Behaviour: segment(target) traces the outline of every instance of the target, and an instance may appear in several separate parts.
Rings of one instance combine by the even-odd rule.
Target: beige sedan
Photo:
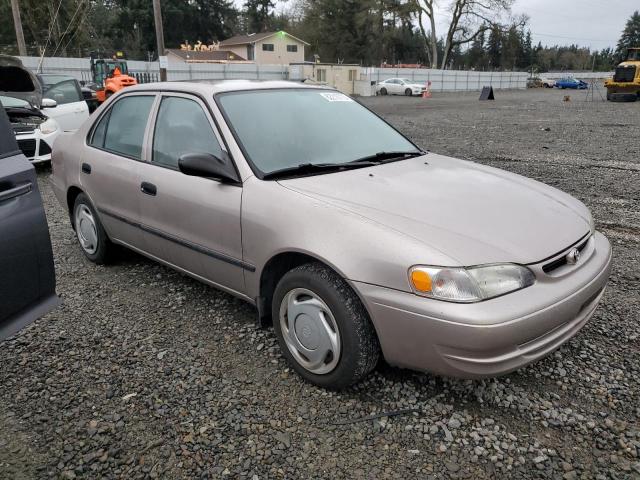
[[[122,245],[255,305],[261,322],[272,322],[284,355],[302,377],[322,387],[342,388],[360,380],[374,368],[381,353],[390,365],[470,378],[504,374],[547,355],[578,332],[590,318],[602,296],[612,262],[608,239],[595,230],[591,214],[581,202],[552,187],[494,168],[426,152],[353,99],[329,88],[284,82],[233,81],[214,83],[160,83],[130,87],[109,99],[76,134],[60,137],[53,152],[53,187],[63,208],[67,209],[83,253],[92,261],[103,264],[112,258],[112,244]]]

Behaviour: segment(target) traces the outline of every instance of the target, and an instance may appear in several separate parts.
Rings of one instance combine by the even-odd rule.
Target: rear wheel
[[[93,262],[97,264],[103,264],[108,263],[114,247],[107,235],[94,208],[89,199],[83,192],[76,197],[73,210],[73,224],[77,238],[86,257]]]
[[[347,282],[329,268],[319,263],[310,263],[298,267],[285,274],[278,284],[274,293],[272,312],[274,328],[284,356],[300,376],[311,383],[325,388],[342,389],[363,379],[375,366],[379,357],[379,347],[375,331],[361,302]]]
[[[388,94],[388,93],[387,89],[383,87],[384,88],[381,88],[380,93],[382,96],[383,94],[383,96]]]

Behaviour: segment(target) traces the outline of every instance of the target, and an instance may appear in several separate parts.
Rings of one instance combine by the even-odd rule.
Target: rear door
[[[0,339],[6,338],[58,305],[59,300],[55,292],[55,275],[52,251],[47,223],[37,182],[37,178],[34,168],[19,150],[5,111],[0,104]]]
[[[83,154],[81,168],[81,184],[100,215],[100,219],[111,239],[135,248],[140,248],[141,240],[139,201],[140,203],[140,168],[143,158],[143,147],[147,133],[149,115],[156,98],[156,92],[139,92],[134,94],[121,96],[113,102],[98,120],[89,134],[88,147]]]
[[[244,292],[240,211],[241,207],[242,187],[223,183],[216,180],[185,175],[178,170],[178,159],[184,153],[209,153],[221,157],[225,156],[222,139],[206,105],[198,97],[177,93],[163,93],[150,138],[149,161],[140,165],[140,185],[139,192],[145,251],[150,254],[220,287],[237,292]]]
[[[57,101],[57,106],[52,108],[43,108],[42,111],[48,116],[55,119],[60,125],[63,131],[74,131],[78,129],[89,116],[89,108],[83,97],[79,84],[76,79],[69,79],[54,84],[45,89],[42,97],[51,99]]]

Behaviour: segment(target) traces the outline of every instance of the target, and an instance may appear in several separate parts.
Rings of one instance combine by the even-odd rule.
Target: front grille
[[[19,134],[31,134],[35,131],[33,126],[27,125],[17,125],[13,124],[13,129],[16,135]]]
[[[32,158],[35,156],[36,148],[36,139],[25,139],[23,140],[18,140],[18,145],[20,149],[27,158]]]
[[[51,148],[44,140],[40,140],[39,155],[40,156],[46,155],[51,153]]]
[[[613,79],[616,82],[633,82],[635,77],[636,71],[636,66],[631,65],[629,66],[618,66],[615,71]]]
[[[566,254],[561,257],[547,264],[542,267],[543,271],[548,274],[549,273],[567,264]],[[579,252],[582,252],[586,246],[588,242],[590,237],[586,239],[586,240],[576,247]]]

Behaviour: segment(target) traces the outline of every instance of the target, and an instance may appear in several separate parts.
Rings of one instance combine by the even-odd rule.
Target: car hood
[[[31,71],[24,67],[20,59],[5,55],[0,55],[0,94],[6,96],[12,97],[24,100],[28,102],[35,108],[39,108],[42,101],[42,90],[39,82],[36,77]]]
[[[581,202],[558,190],[533,180],[498,169],[434,154],[363,169],[279,181],[282,185],[299,193],[352,212],[421,242],[445,255],[458,265],[467,266],[497,262],[536,263],[556,254],[576,242],[590,231],[590,213]]]

